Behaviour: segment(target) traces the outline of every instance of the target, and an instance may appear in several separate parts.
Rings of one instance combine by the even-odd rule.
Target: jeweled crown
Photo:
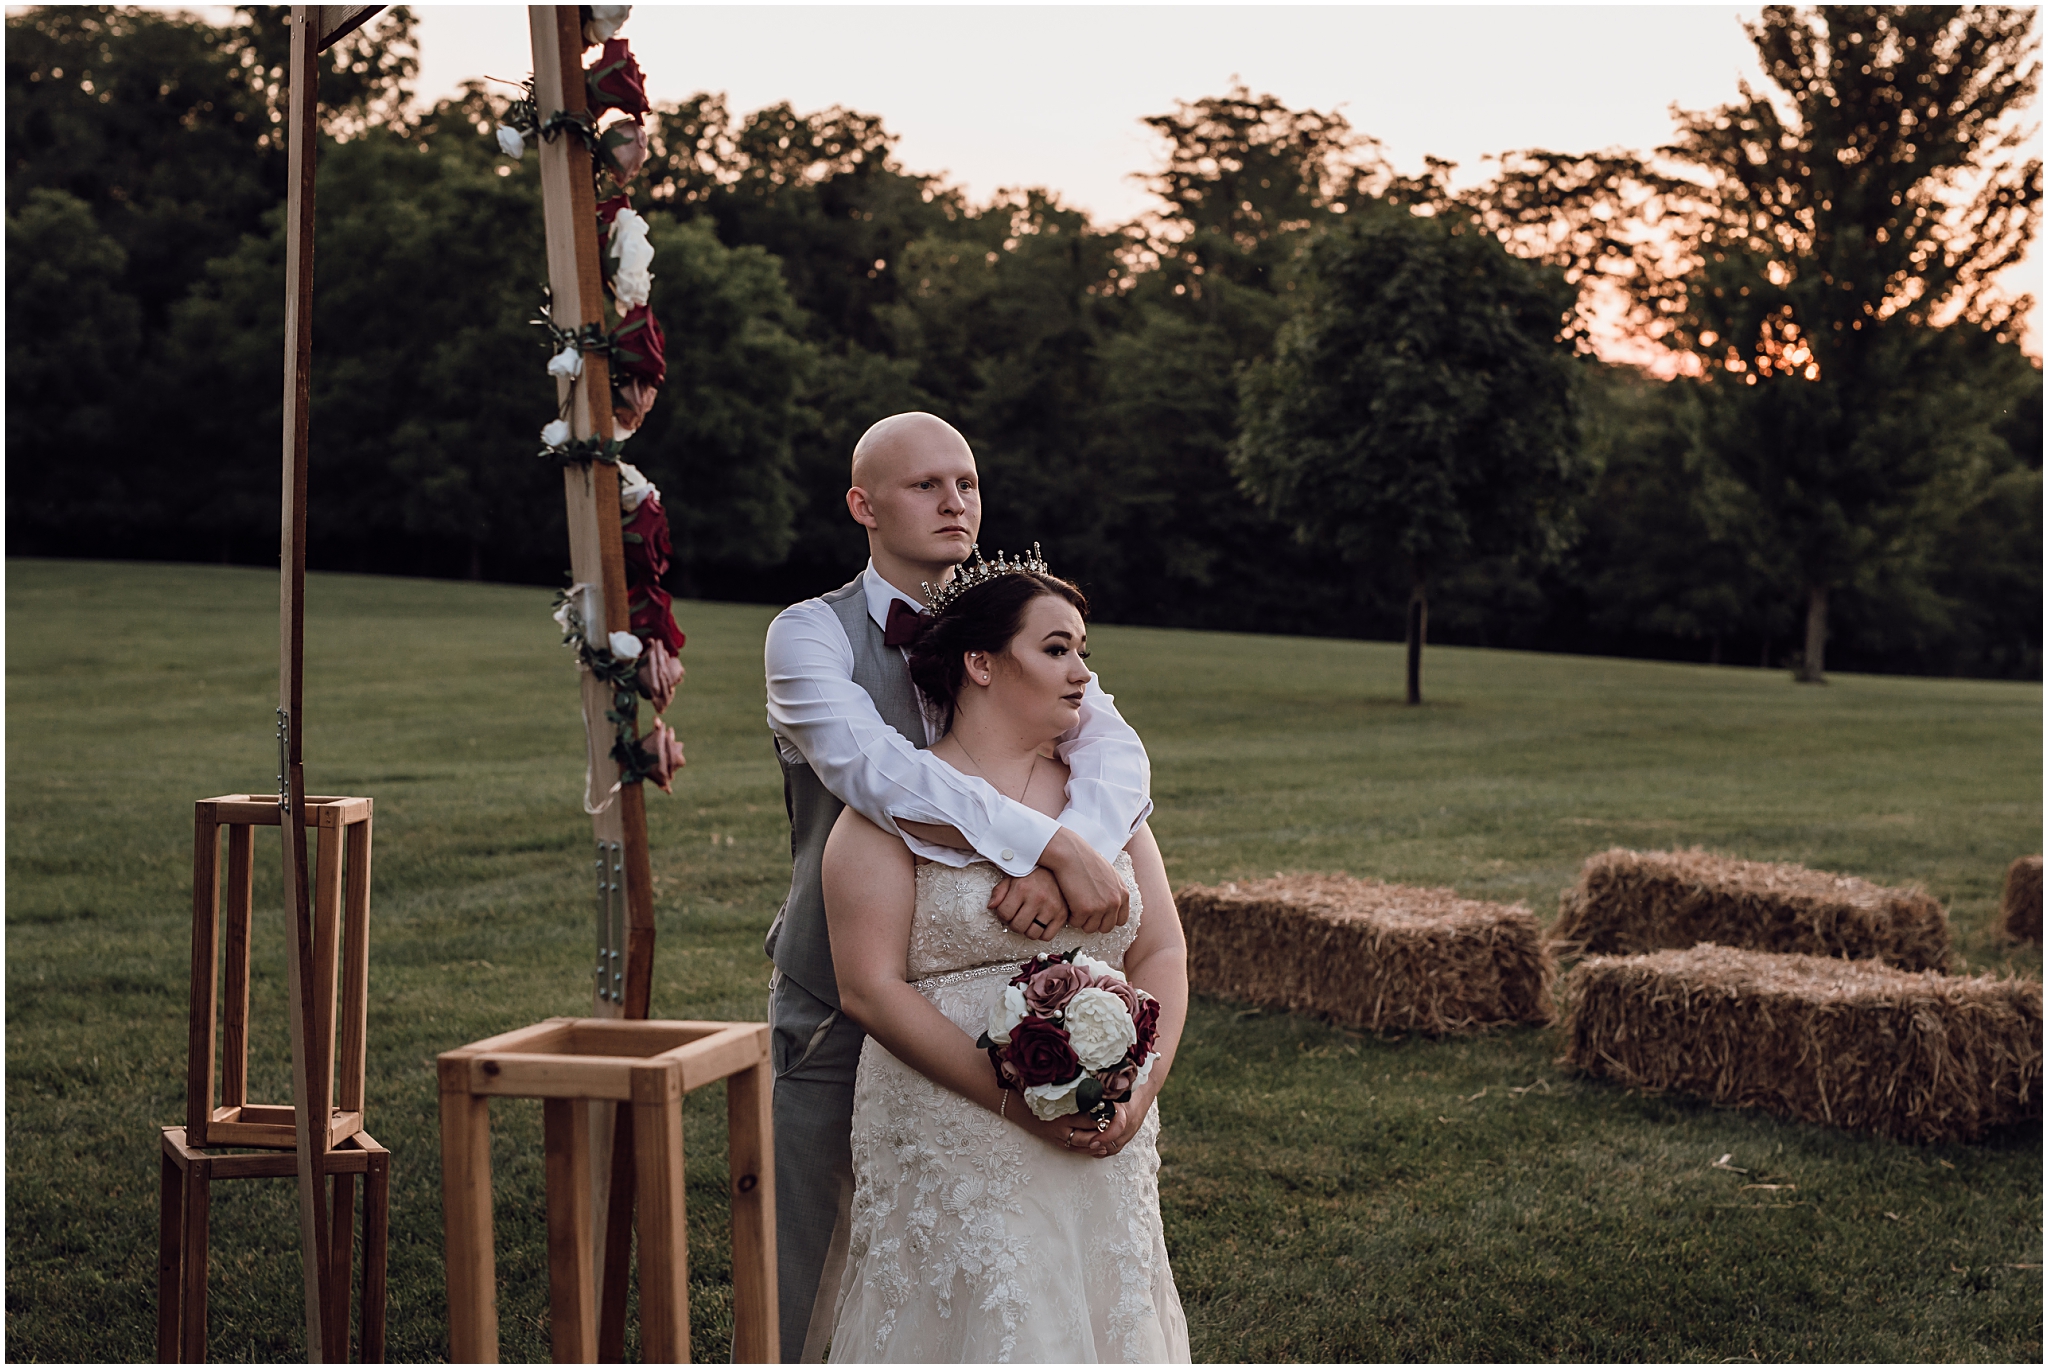
[[[921,582],[928,607],[934,616],[941,614],[960,595],[970,589],[1007,574],[1050,574],[1038,543],[1034,542],[1031,553],[1011,561],[1001,550],[993,561],[985,560],[976,546],[970,560],[960,565],[951,579],[936,588],[928,582]]]

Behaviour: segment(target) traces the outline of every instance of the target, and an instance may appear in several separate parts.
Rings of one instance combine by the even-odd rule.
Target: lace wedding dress
[[[1158,1201],[1157,1107],[1122,1152],[1105,1160],[1061,1150],[927,1080],[868,1038],[856,1075],[852,1148],[855,1183],[850,1241],[829,1351],[833,1362],[1186,1362],[1191,1357],[1186,1323],[1168,1263]],[[908,969],[917,989],[970,1038],[983,1031],[990,1000],[1031,954],[1080,948],[1120,969],[1143,913],[1127,854],[1115,863],[1131,892],[1131,916],[1124,927],[1096,935],[1064,930],[1049,943],[1030,941],[1001,927],[985,906],[1000,872],[990,864],[920,864]]]

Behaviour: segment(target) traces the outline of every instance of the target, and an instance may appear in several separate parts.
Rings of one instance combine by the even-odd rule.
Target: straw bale
[[[1175,893],[1189,944],[1189,984],[1199,992],[1320,1016],[1346,1026],[1379,1032],[1450,1033],[1509,1023],[1547,1023],[1554,1016],[1550,990],[1556,967],[1528,908],[1464,899],[1450,889],[1401,886],[1339,874],[1300,874],[1218,886],[1187,886]]]
[[[1565,979],[1567,1064],[1636,1087],[1693,1093],[1724,1105],[1757,1107],[1795,1118],[1924,1142],[1975,1140],[1993,1127],[2041,1118],[2042,998],[2039,980],[1902,971],[1871,960],[1759,952],[1703,944],[1688,950],[1583,960]]]
[[[2042,856],[2034,855],[2017,858],[2008,869],[2001,900],[2000,931],[2006,939],[2017,942],[2030,941],[2039,946],[2042,939],[2041,929],[2043,903]]]
[[[1937,900],[1917,888],[1891,888],[1798,865],[1745,861],[1700,850],[1640,852],[1615,848],[1588,858],[1575,885],[1560,896],[1560,915],[1550,934],[1559,955],[1626,954],[1691,947],[1700,941],[1756,950],[1880,960],[1906,970],[1947,969],[1952,951],[1946,912]]]

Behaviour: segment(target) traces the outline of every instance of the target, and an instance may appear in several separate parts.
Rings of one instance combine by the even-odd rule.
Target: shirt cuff
[[[1060,823],[1055,819],[1015,803],[1001,804],[995,819],[977,843],[977,853],[1011,876],[1026,876],[1035,868],[1045,848],[1057,833]],[[916,853],[938,861],[942,859],[905,834],[907,842]],[[954,850],[944,864],[962,864],[974,858]]]

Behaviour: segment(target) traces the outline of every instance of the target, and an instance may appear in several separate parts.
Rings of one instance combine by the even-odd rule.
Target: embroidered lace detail
[[[835,1361],[879,1360],[940,1362],[1187,1361],[1187,1327],[1168,1266],[1158,1203],[1158,1109],[1119,1155],[1107,1161],[1061,1151],[915,1073],[870,1038],[856,1075],[852,1156],[856,1183],[850,1244],[830,1353]],[[1127,856],[1116,862],[1133,898],[1127,926],[1100,935],[1064,931],[1049,943],[1028,941],[997,924],[985,905],[1000,872],[990,865],[921,865],[908,968],[919,991],[969,1036],[982,1031],[989,1001],[1017,964],[1040,951],[1079,948],[1120,968],[1143,913]]]

